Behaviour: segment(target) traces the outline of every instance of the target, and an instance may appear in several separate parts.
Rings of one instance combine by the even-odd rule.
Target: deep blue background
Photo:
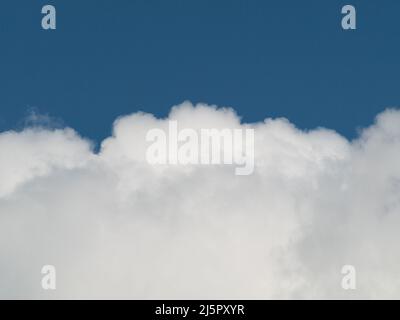
[[[118,116],[140,110],[165,116],[172,105],[188,100],[234,107],[245,121],[257,121],[269,117],[284,116],[301,128],[330,127],[351,138],[355,136],[357,127],[369,125],[377,113],[388,107],[400,106],[400,0],[329,1],[313,0],[272,1],[266,0],[120,0],[1,0],[0,6],[0,130],[15,128],[30,108],[34,107],[40,112],[61,119],[85,136],[98,141],[110,134],[112,122]],[[57,10],[57,31],[45,31],[41,29],[41,7],[45,4],[54,4]],[[357,10],[357,31],[344,31],[341,27],[341,7],[349,3],[355,5]]]

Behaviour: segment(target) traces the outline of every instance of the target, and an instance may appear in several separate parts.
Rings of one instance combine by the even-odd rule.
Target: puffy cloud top
[[[114,124],[113,135],[103,141],[99,152],[95,153],[90,142],[81,137],[71,129],[28,128],[20,132],[2,132],[0,139],[0,298],[224,298],[400,298],[400,254],[398,250],[400,215],[400,111],[388,110],[378,115],[374,124],[362,131],[356,140],[350,142],[334,131],[321,128],[307,132],[298,129],[286,119],[267,119],[260,123],[244,124],[232,109],[223,109],[202,104],[194,106],[187,102],[172,108],[168,119],[158,119],[151,114],[137,113],[117,119]],[[153,128],[167,129],[169,120],[177,120],[180,126],[198,130],[202,128],[251,128],[255,130],[255,170],[251,176],[236,176],[228,165],[211,166],[151,165],[146,162],[146,133]],[[45,291],[40,287],[42,265],[53,264],[57,270],[57,291]],[[353,265],[357,272],[357,290],[343,290],[341,268],[345,265]]]

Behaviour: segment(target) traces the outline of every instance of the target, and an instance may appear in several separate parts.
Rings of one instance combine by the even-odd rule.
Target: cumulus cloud
[[[400,253],[398,249],[400,218],[400,111],[388,110],[378,115],[374,124],[362,131],[357,139],[349,141],[334,131],[321,128],[310,131],[299,130],[286,119],[268,119],[258,123],[244,124],[233,110],[186,102],[171,109],[168,119],[158,119],[151,114],[137,113],[116,119],[112,136],[103,141],[99,152],[94,152],[91,142],[81,137],[73,129],[50,129],[33,127],[17,132],[0,133],[0,298],[111,298],[170,299],[205,298],[209,299],[370,298],[400,298]],[[251,128],[255,130],[255,169],[251,176],[235,176],[230,165],[199,166],[151,165],[146,162],[146,133],[153,128],[167,128],[169,120],[175,120],[184,128]],[[57,269],[57,291],[44,291],[41,286],[41,267],[50,264]],[[357,272],[357,290],[343,290],[341,268],[345,265],[353,265]]]

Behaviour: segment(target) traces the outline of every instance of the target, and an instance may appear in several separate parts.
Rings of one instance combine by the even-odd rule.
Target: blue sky
[[[56,0],[38,1],[5,0],[0,2],[0,131],[17,128],[30,108],[61,120],[84,136],[99,141],[110,134],[112,123],[116,117],[141,110],[165,117],[171,106],[186,100],[233,107],[247,121],[258,121],[268,117],[286,117],[300,128],[329,127],[350,138],[354,137],[357,128],[370,124],[377,113],[387,108],[400,105],[399,77],[400,73],[400,2],[395,0],[345,1],[296,0],[286,1],[242,0],[83,0]],[[349,3],[357,8],[357,31],[344,31],[341,27],[341,7]],[[41,29],[41,6],[51,4],[57,8],[57,31],[45,31]]]

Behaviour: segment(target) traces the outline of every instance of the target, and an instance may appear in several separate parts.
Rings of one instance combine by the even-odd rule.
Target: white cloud
[[[168,119],[157,119],[152,115],[140,113],[120,118],[114,124],[113,136],[103,141],[99,154],[92,152],[91,144],[71,130],[27,129],[21,132],[0,133],[0,298],[252,298],[400,298],[400,253],[398,249],[400,216],[400,111],[388,110],[378,116],[375,124],[363,131],[358,139],[350,142],[334,131],[323,129],[303,132],[284,119],[268,119],[261,123],[243,124],[233,110],[185,103],[172,109]],[[185,128],[239,128],[243,126],[255,129],[255,172],[249,176],[235,176],[230,166],[149,166],[145,160],[146,143],[145,135],[148,130],[157,127],[166,128],[169,120],[176,120]],[[57,267],[57,291],[42,291],[40,269],[46,263]],[[346,264],[355,265],[357,272],[357,291],[346,291],[341,288],[341,267]]]

